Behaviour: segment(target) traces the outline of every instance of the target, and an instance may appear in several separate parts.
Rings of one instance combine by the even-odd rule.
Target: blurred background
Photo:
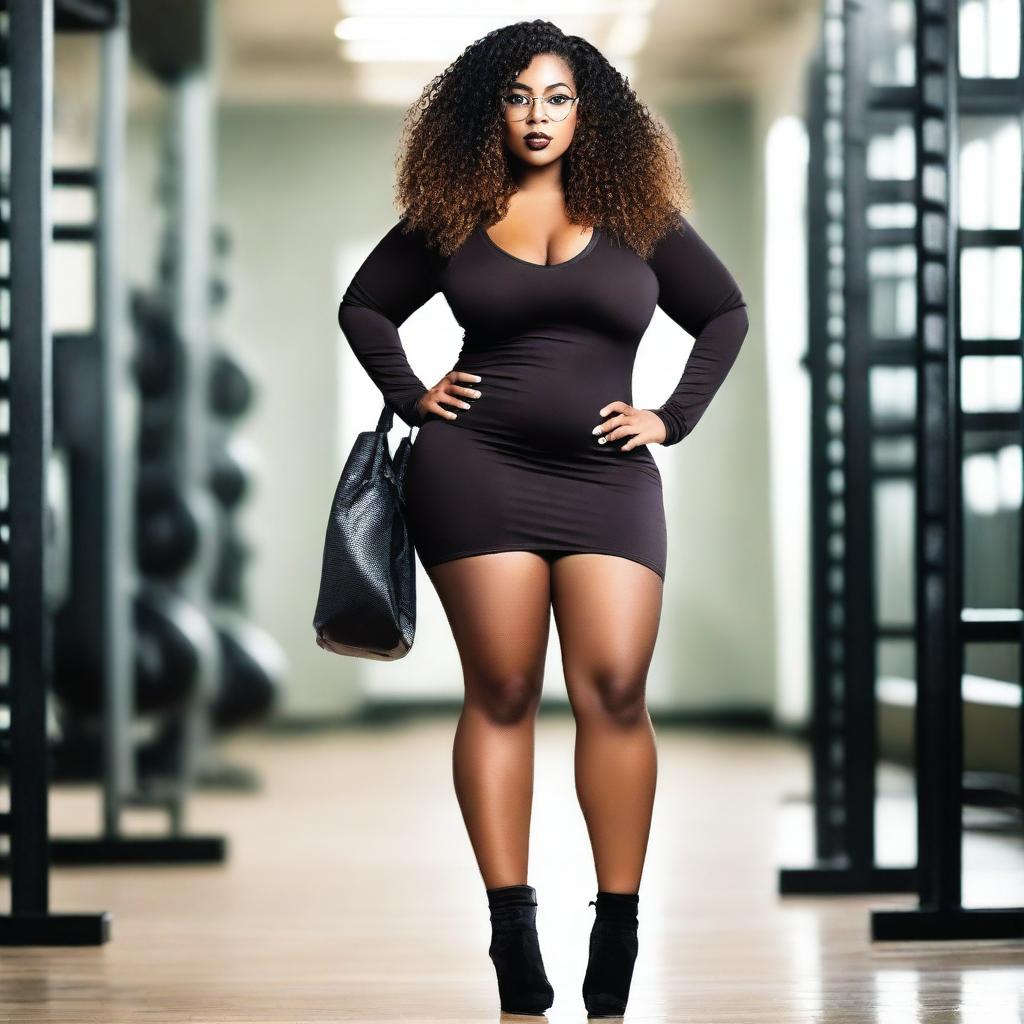
[[[567,0],[542,7],[390,0],[48,0],[4,2],[5,290],[10,523],[3,536],[14,628],[8,665],[6,864],[26,864],[0,931],[10,945],[106,942],[113,906],[140,940],[169,924],[191,930],[207,906],[205,953],[235,1000],[259,993],[282,948],[250,949],[236,976],[216,939],[267,926],[248,899],[261,893],[307,944],[309,1019],[326,1019],[343,991],[360,1020],[412,1012],[416,996],[373,980],[384,967],[345,916],[354,885],[438,886],[465,914],[480,901],[446,761],[463,691],[458,652],[428,576],[417,564],[417,630],[411,653],[394,663],[334,656],[316,646],[312,625],[330,502],[357,433],[373,428],[383,403],[337,327],[337,303],[359,264],[395,222],[394,165],[402,116],[423,87],[473,40],[508,21],[543,17],[594,42],[676,134],[693,201],[692,221],[741,284],[751,320],[743,351],[691,444],[652,449],[664,479],[670,547],[661,630],[647,686],[666,793],[645,879],[706,922],[720,913],[719,965],[740,948],[796,1020],[825,1020],[869,945],[863,924],[884,895],[914,923],[872,917],[872,938],[1024,938],[1021,826],[1021,121],[1020,0],[725,0],[715,5],[658,0]],[[538,737],[535,875],[580,912],[587,839],[572,794],[572,722],[552,627]],[[1022,974],[1006,946],[973,962],[987,979],[949,961],[933,976],[909,952],[893,951],[907,985],[890,987],[881,971],[858,993],[880,1023],[899,1007],[939,1011],[949,985],[1002,1021],[1018,1020]],[[728,977],[683,1012],[682,955],[668,910],[650,911],[649,1011],[660,1019],[701,1020],[730,1003]],[[660,405],[680,377],[693,341],[658,309],[640,348],[633,382],[636,406]],[[462,332],[439,294],[400,327],[416,375],[432,384],[454,365]],[[149,991],[174,1021],[225,993],[212,982],[175,1004],[142,945],[116,954],[138,983],[121,1007],[129,1020]],[[234,871],[225,888],[157,890],[113,865],[187,863]],[[12,1004],[56,1014],[63,1002],[26,984],[11,961]],[[309,929],[319,927],[354,964],[340,983]],[[69,868],[60,898],[81,915],[49,910],[48,864]],[[85,971],[88,1007],[107,1006],[109,983]],[[465,996],[491,1005],[485,960]],[[247,1004],[251,1019],[278,1019],[270,1006]],[[482,932],[459,938],[477,958]],[[17,907],[51,921],[26,927]],[[411,941],[389,931],[378,948]],[[805,897],[793,911],[777,895]]]
[[[205,121],[211,221],[231,238],[219,273],[230,294],[217,314],[215,331],[245,361],[255,392],[253,405],[232,433],[258,456],[262,469],[233,519],[255,553],[245,569],[250,618],[282,644],[291,664],[278,713],[289,716],[341,716],[377,702],[450,700],[462,694],[457,654],[428,579],[420,570],[418,631],[414,649],[400,665],[328,658],[311,641],[310,623],[330,497],[355,434],[375,424],[381,398],[348,349],[335,320],[341,293],[360,262],[395,221],[393,174],[401,117],[426,83],[470,41],[506,21],[508,11],[458,3],[424,13],[417,4],[302,2],[283,15],[279,4],[244,0],[219,4],[209,44],[211,105]],[[807,145],[799,114],[807,57],[819,36],[816,2],[756,3],[711,8],[692,4],[574,3],[542,14],[599,46],[676,133],[694,196],[694,217],[749,295],[753,326],[742,364],[716,403],[715,427],[703,446],[655,453],[666,482],[672,565],[663,636],[650,677],[650,705],[668,710],[741,710],[794,723],[807,711],[806,567],[808,391],[797,364],[805,343],[797,301],[803,289],[800,246],[772,255],[771,266],[785,260],[777,337],[768,342],[765,280],[769,173],[787,221],[775,246],[799,236]],[[173,175],[165,148],[176,118],[172,91],[154,84],[152,72],[133,59],[127,79],[126,221],[125,271],[134,286],[152,286],[169,228],[159,181]],[[89,161],[95,153],[98,48],[94,38],[62,35],[56,40],[55,147],[68,162]],[[420,378],[437,380],[457,358],[462,332],[439,295],[403,327],[403,341]],[[659,405],[681,373],[690,342],[660,311],[638,358],[636,402]],[[56,313],[65,324],[88,318],[86,283],[80,305],[63,296]],[[554,644],[545,701],[566,701]],[[780,551],[787,555],[789,585],[779,589],[777,568]],[[159,46],[183,28],[156,23]]]

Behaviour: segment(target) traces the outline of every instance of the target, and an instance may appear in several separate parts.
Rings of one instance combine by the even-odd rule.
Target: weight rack
[[[9,217],[5,226],[8,263],[4,285],[9,293],[9,324],[2,341],[10,356],[2,393],[9,415],[5,440],[7,504],[0,514],[0,554],[9,570],[2,598],[3,623],[0,638],[10,657],[2,698],[10,713],[3,734],[9,777],[10,807],[0,815],[0,828],[9,845],[11,880],[10,914],[0,915],[0,945],[96,945],[109,939],[111,915],[107,912],[64,914],[49,910],[48,759],[45,706],[52,681],[52,623],[44,600],[48,523],[47,472],[52,451],[52,339],[49,320],[48,254],[51,236],[53,40],[54,16],[52,0],[10,0],[2,12],[10,88],[2,119],[9,124]]]
[[[994,794],[986,778],[964,782],[962,745],[964,645],[968,642],[1010,642],[1021,645],[1020,572],[1016,608],[986,612],[963,608],[962,431],[987,430],[1021,444],[1021,413],[962,413],[960,409],[960,243],[1021,245],[1021,228],[976,234],[958,229],[955,196],[959,156],[957,123],[960,107],[1020,116],[1023,109],[1020,70],[1013,81],[959,78],[956,0],[916,0],[910,38],[896,39],[888,3],[828,0],[824,8],[822,47],[809,76],[809,279],[811,342],[807,363],[812,378],[813,626],[814,662],[812,736],[816,865],[780,871],[781,893],[919,892],[920,909],[872,912],[873,939],[1024,937],[1024,911],[1018,908],[964,909],[960,899],[964,795],[981,804],[1020,803],[1020,780],[1010,793]],[[915,710],[918,807],[918,865],[880,868],[875,862],[875,777],[879,644],[902,644],[912,650],[918,697]],[[915,497],[915,590],[909,622],[881,621],[875,568],[878,554],[874,525],[876,489],[887,481],[912,483]],[[871,376],[895,370],[912,375],[915,391],[914,416],[873,416]],[[912,176],[868,174],[869,148],[880,140],[896,152],[910,128],[915,144]],[[1020,355],[1019,337],[971,342],[971,354]],[[914,287],[914,323],[900,320],[899,291]],[[893,57],[890,81],[878,73],[878,54]],[[899,62],[910,43],[914,60],[911,82]]]
[[[804,894],[911,891],[916,883],[914,867],[883,867],[875,864],[875,637],[880,631],[875,620],[872,519],[873,479],[883,479],[889,471],[873,469],[868,383],[869,362],[882,354],[868,350],[866,228],[854,222],[869,202],[908,201],[906,182],[872,182],[870,197],[862,166],[870,119],[860,79],[866,60],[857,3],[825,0],[820,48],[810,67],[807,90],[809,143],[808,222],[809,349],[805,360],[811,377],[812,623],[813,662],[811,739],[816,864],[809,868],[783,868],[779,874],[779,893]],[[896,344],[884,346],[886,362],[911,357]],[[889,627],[888,636],[912,636],[912,627]],[[899,428],[891,424],[880,429],[891,438]]]
[[[959,121],[962,109],[1006,113],[1021,121],[1024,96],[1019,60],[1016,80],[977,79],[970,103],[964,104],[958,58],[958,4],[952,0],[918,0],[915,41],[918,78],[914,91],[916,168],[914,191],[919,213],[914,230],[919,314],[914,349],[917,380],[916,487],[916,579],[918,694],[915,710],[919,864],[917,908],[876,910],[871,913],[872,938],[888,940],[1024,938],[1024,907],[964,907],[962,902],[963,786],[963,685],[967,643],[1008,642],[1018,644],[1018,667],[1022,650],[1021,577],[1018,564],[1018,607],[1010,609],[965,608],[963,459],[967,430],[983,435],[982,444],[1023,444],[1021,411],[965,413],[961,407],[963,357],[1021,355],[1021,338],[964,341],[962,334],[962,258],[966,247],[1022,246],[1020,205],[1017,228],[966,232],[959,227]]]

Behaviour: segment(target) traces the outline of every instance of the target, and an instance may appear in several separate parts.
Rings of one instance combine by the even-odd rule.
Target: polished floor
[[[51,875],[54,910],[112,912],[112,940],[102,947],[0,949],[0,1021],[79,1024],[245,1022],[481,1022],[501,1020],[490,959],[486,901],[450,782],[452,719],[422,720],[363,731],[243,735],[220,744],[226,759],[259,771],[264,785],[256,794],[198,791],[189,804],[189,831],[227,835],[229,859],[220,866],[55,868]],[[912,896],[778,897],[777,868],[809,861],[807,752],[791,740],[751,733],[658,728],[659,790],[640,903],[640,949],[626,1021],[690,1024],[944,1024],[1019,1024],[1024,1018],[1024,942],[871,943],[867,916],[872,907],[914,905]],[[595,888],[592,863],[572,784],[572,719],[544,716],[539,720],[530,881],[538,890],[540,938],[556,999],[546,1018],[553,1023],[587,1020],[580,995]],[[980,831],[965,842],[965,904],[1024,903],[1024,842]],[[879,861],[904,864],[914,856],[909,780],[901,770],[880,772]],[[51,797],[51,822],[56,834],[94,831],[99,817],[95,792],[60,786]],[[131,832],[159,831],[162,816],[145,810],[128,819]]]

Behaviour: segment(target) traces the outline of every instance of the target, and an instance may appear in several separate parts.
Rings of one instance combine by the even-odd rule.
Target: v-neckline
[[[592,233],[583,249],[568,259],[557,263],[541,264],[521,258],[509,252],[497,244],[488,234],[485,226],[481,224],[478,230],[486,242],[498,253],[520,264],[544,270],[552,270],[574,264],[591,253],[596,245],[600,234],[600,228],[596,225],[592,227]]]

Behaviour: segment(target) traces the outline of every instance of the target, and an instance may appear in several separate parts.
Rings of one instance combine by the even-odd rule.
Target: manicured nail
[[[598,426],[592,430],[592,434],[596,435],[601,433],[601,428],[602,427]]]
[[[605,408],[602,408],[599,413],[599,415],[603,416],[607,414]]]
[[[601,436],[598,440],[598,444],[602,444],[606,443],[607,439],[608,438],[602,437]]]
[[[478,382],[482,380],[482,377],[477,375],[476,377],[475,375],[475,380]]]

